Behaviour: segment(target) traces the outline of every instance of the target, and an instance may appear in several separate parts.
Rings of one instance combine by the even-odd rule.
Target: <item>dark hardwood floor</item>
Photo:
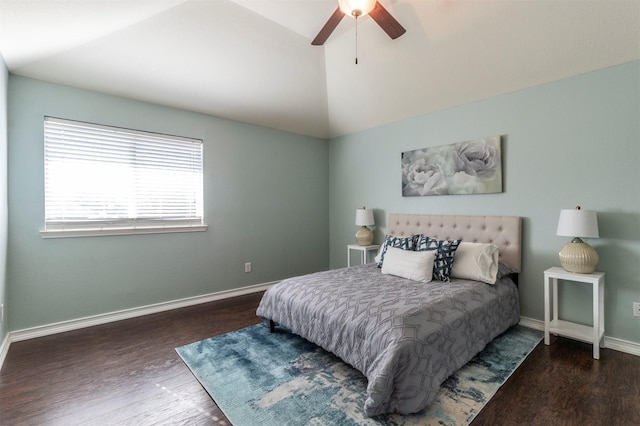
[[[255,311],[262,293],[229,299],[12,344],[0,375],[0,425],[229,425],[228,421],[175,353],[176,347],[258,323]],[[540,344],[474,420],[473,425],[623,425],[640,424],[640,357],[606,349],[602,350],[599,362],[591,358],[591,345],[557,337],[550,346]]]

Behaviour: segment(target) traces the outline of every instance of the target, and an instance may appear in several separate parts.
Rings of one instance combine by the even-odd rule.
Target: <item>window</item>
[[[200,231],[207,230],[203,223],[203,149],[201,140],[166,135],[45,117],[44,125],[45,165],[45,228],[41,236],[49,237],[139,233]]]

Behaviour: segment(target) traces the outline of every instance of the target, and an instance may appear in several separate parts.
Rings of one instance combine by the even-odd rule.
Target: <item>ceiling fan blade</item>
[[[373,10],[369,14],[374,21],[393,39],[397,38],[404,34],[407,31],[400,24],[382,5],[378,0]]]
[[[345,14],[338,7],[331,16],[320,31],[311,44],[314,45],[323,45],[343,18]]]

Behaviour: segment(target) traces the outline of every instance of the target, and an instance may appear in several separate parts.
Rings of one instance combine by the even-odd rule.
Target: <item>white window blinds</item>
[[[127,229],[181,227],[203,225],[203,156],[202,141],[193,139],[45,117],[44,127],[45,155],[45,231]]]

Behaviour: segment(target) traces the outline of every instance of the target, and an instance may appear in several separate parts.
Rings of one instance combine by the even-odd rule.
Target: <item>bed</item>
[[[256,313],[272,325],[277,324],[335,354],[365,375],[368,381],[364,412],[371,417],[387,413],[411,414],[421,411],[434,400],[443,381],[484,348],[486,344],[519,321],[519,303],[517,287],[513,279],[521,269],[521,218],[513,216],[463,216],[404,214],[389,214],[386,241],[417,241],[416,235],[422,235],[441,242],[462,241],[466,250],[471,246],[495,248],[494,256],[499,262],[494,283],[477,281],[477,277],[451,273],[450,281],[433,280],[427,283],[385,272],[392,260],[382,258],[382,267],[372,263],[316,273],[284,280],[266,291]],[[411,247],[403,247],[410,250],[387,249],[388,255],[419,256]],[[458,254],[463,265],[462,248],[453,254],[453,266]],[[437,261],[438,251],[433,249]]]

